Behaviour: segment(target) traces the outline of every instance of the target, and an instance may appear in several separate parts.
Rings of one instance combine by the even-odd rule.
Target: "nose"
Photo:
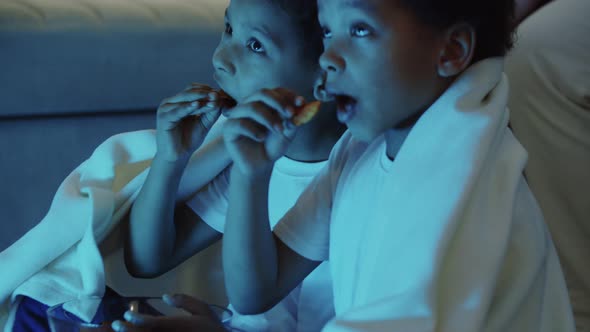
[[[338,73],[342,72],[345,68],[346,64],[344,59],[337,50],[333,44],[326,47],[319,60],[321,68],[329,74],[332,73]]]
[[[234,75],[236,71],[235,67],[231,59],[231,45],[221,42],[215,50],[212,59],[212,63],[215,70],[218,71],[224,72],[230,75]]]

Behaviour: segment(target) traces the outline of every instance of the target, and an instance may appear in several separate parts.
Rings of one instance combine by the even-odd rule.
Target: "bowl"
[[[155,316],[188,316],[192,314],[182,309],[171,306],[161,299],[157,297],[110,297],[106,298],[98,297],[85,297],[72,300],[52,306],[47,309],[47,315],[50,328],[52,332],[79,332],[77,331],[102,332],[113,331],[111,327],[111,323],[116,320],[124,320],[123,316],[125,312],[129,310],[143,314]],[[232,313],[229,309],[211,304],[209,306],[214,314],[218,317],[221,323],[226,327],[230,324]]]

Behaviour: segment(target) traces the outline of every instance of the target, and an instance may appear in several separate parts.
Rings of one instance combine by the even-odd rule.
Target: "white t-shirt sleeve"
[[[274,233],[290,248],[305,258],[316,261],[327,261],[329,256],[330,218],[333,198],[345,158],[345,148],[350,138],[350,134],[346,133],[335,146],[330,155],[329,161],[313,180],[301,195],[295,204],[278,223],[274,229]]]
[[[187,206],[193,210],[196,214],[200,216],[203,221],[218,232],[223,233],[224,229],[229,199],[228,195],[229,185],[229,179],[230,167],[228,167],[206,186],[200,190],[191,198],[186,202]]]

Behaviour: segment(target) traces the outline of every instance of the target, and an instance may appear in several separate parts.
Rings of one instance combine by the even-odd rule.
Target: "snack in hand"
[[[221,110],[222,114],[226,115],[227,110],[231,109],[237,105],[237,102],[229,95],[223,90],[219,89],[220,90],[212,90],[217,93],[217,104]],[[204,105],[211,101],[210,97],[207,96],[196,101],[200,103],[200,105]],[[215,109],[209,109],[205,108],[196,115],[199,115],[213,110]]]
[[[299,126],[309,122],[318,112],[320,110],[321,102],[316,100],[306,104],[297,109],[295,116],[293,118],[293,124]]]
[[[218,92],[218,97],[221,102],[223,102],[224,106],[228,108],[232,108],[236,106],[237,102],[223,90],[219,89],[221,90],[216,91]]]

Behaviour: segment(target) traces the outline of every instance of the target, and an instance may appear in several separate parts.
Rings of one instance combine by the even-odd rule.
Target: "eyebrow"
[[[347,0],[343,3],[343,7],[348,7],[366,12],[372,14],[376,14],[377,10],[374,4],[370,3],[369,3],[365,0]],[[318,10],[322,10],[324,6],[323,1],[319,0],[318,1]]]
[[[268,39],[274,44],[279,47],[281,46],[280,40],[274,35],[270,33],[270,31],[266,25],[263,24],[259,26],[254,26],[250,27],[252,30],[258,32],[264,36]]]
[[[374,4],[370,3],[369,3],[365,0],[348,0],[343,3],[343,7],[350,7],[371,13],[375,13],[376,12],[376,8]],[[322,10],[324,6],[323,1],[319,0],[318,3],[318,9]]]
[[[347,6],[357,9],[358,9],[371,13],[375,13],[376,11],[374,4],[370,3],[365,0],[348,0],[344,3],[346,7]]]
[[[270,33],[270,31],[266,25],[262,24],[261,26],[248,26],[248,28],[259,33],[265,37],[269,40],[274,44],[279,47],[281,46],[280,40],[274,35]],[[225,9],[225,13],[224,15],[226,20],[230,21],[229,11],[229,7]]]

